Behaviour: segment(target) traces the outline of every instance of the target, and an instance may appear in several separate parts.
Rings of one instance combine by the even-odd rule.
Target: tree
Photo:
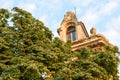
[[[46,72],[46,80],[109,80],[112,76],[114,80],[118,80],[118,69],[117,69],[119,62],[119,51],[117,47],[115,47],[105,46],[105,50],[103,51],[95,51],[89,48],[85,48],[80,52],[71,52],[71,41],[67,41],[66,43],[62,41],[58,38],[53,38],[53,34],[52,33],[43,23],[43,22],[35,18],[28,12],[24,10],[17,7],[14,7],[11,12],[5,9],[0,9],[0,80],[43,80],[42,76],[44,72],[45,74]]]

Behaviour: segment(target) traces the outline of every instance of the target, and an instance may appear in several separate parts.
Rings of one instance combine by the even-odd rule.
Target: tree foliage
[[[93,51],[92,49],[88,48],[83,49],[81,52],[71,52],[71,41],[66,42],[66,43],[62,41],[58,38],[53,38],[53,34],[52,33],[43,23],[43,22],[33,17],[31,13],[28,12],[17,7],[15,7],[9,12],[8,10],[4,9],[0,9],[0,80],[43,80],[42,76],[45,71],[46,73],[46,80],[107,80],[111,78],[112,76],[113,80],[117,80],[119,79],[117,75],[118,73],[118,69],[117,69],[119,62],[119,57],[118,59],[119,53],[118,48],[116,47],[105,46],[105,50],[103,51]]]

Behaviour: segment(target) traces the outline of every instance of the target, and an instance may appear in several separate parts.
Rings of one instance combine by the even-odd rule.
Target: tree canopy
[[[71,52],[71,41],[67,41],[66,43],[62,41],[58,38],[54,38],[52,33],[49,29],[49,28],[45,26],[43,22],[33,17],[32,14],[24,10],[17,7],[14,7],[10,12],[6,9],[0,9],[0,80],[44,80],[44,75],[46,79],[47,80],[108,80],[113,78],[113,80],[119,80],[118,73],[119,57],[118,59],[119,53],[119,51],[117,47],[111,47],[108,45],[105,46],[105,50],[103,51],[95,51],[90,48],[85,48],[80,52]]]

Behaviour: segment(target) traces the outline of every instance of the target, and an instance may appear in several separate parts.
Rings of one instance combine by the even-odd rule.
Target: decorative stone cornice
[[[93,35],[87,38],[79,40],[72,42],[72,47],[71,45],[72,51],[82,50],[81,49],[86,47],[97,48],[97,50],[102,49],[100,48],[106,44],[113,46],[111,45],[113,44],[110,44],[108,40],[102,35],[100,34],[96,34],[98,35]]]

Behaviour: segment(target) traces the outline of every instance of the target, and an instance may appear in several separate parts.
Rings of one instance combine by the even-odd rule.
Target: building
[[[65,42],[68,40],[71,40],[72,42],[72,47],[71,45],[72,51],[80,51],[82,48],[89,47],[93,48],[95,50],[101,50],[105,49],[102,47],[106,44],[111,45],[107,39],[101,34],[97,34],[96,31],[95,27],[94,29],[93,27],[90,31],[91,34],[89,35],[83,22],[82,21],[78,21],[76,15],[72,12],[68,12],[64,15],[64,19],[62,21],[60,26],[58,30],[57,29],[59,36],[60,34],[60,39]]]

